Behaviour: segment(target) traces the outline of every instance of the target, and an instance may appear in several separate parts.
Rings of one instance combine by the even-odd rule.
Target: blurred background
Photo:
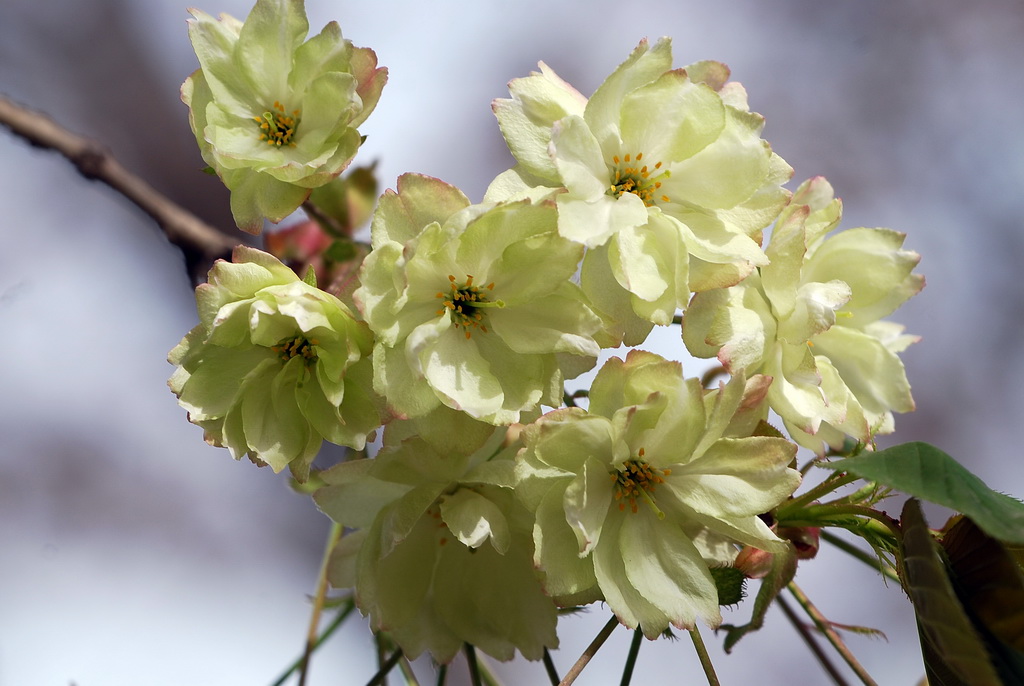
[[[703,58],[724,61],[747,88],[752,108],[768,118],[764,137],[796,170],[794,181],[826,175],[846,204],[843,226],[888,226],[907,233],[906,247],[922,254],[929,287],[896,314],[922,341],[903,354],[919,409],[897,419],[897,434],[881,442],[927,440],[959,458],[994,488],[1024,496],[1024,471],[1017,433],[1024,418],[1024,279],[1024,40],[1024,7],[1019,0],[865,0],[851,4],[809,0],[649,0],[645,2],[339,2],[306,0],[312,32],[336,18],[355,45],[372,47],[392,75],[376,111],[361,130],[369,137],[356,163],[376,161],[383,189],[405,170],[441,177],[479,201],[491,178],[513,164],[488,106],[513,77],[526,75],[542,59],[586,95],[644,38],[671,34],[678,67]],[[300,653],[328,522],[309,501],[290,492],[284,479],[206,445],[167,389],[166,352],[198,321],[182,256],[141,212],[104,186],[86,181],[55,153],[34,149],[0,129],[0,557],[0,685],[151,686],[269,684]],[[191,211],[236,236],[222,187],[202,167],[177,88],[197,66],[185,33],[186,5],[180,0],[4,0],[0,4],[0,91],[109,147],[122,163]],[[915,684],[923,674],[912,610],[902,592],[859,564],[827,548],[796,579],[832,621],[880,628],[889,641],[850,636],[850,647],[883,685]],[[704,630],[723,684],[829,684],[782,615],[772,610],[763,631],[745,638],[730,657],[720,654],[721,639]],[[369,634],[354,620],[313,661],[310,684],[361,684],[374,672]],[[643,643],[634,683],[703,683],[690,641]],[[607,619],[604,608],[564,623],[556,662],[563,673]],[[620,628],[577,683],[617,684],[630,636]],[[497,667],[509,684],[543,683],[541,665],[520,662]],[[202,10],[245,18],[251,0],[203,0]],[[678,357],[684,353],[675,330],[659,335],[656,350]],[[725,618],[738,625],[749,617],[749,602]],[[934,509],[931,524],[941,526],[944,514]]]

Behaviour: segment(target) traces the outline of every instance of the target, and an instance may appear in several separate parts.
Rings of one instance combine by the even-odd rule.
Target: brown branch
[[[227,256],[238,242],[227,237],[160,193],[147,183],[127,170],[104,148],[95,142],[68,131],[43,114],[27,109],[0,95],[0,123],[34,146],[54,150],[69,160],[86,179],[102,181],[132,202],[152,218],[165,233],[169,241],[184,251],[187,256],[199,256],[207,261]]]
[[[586,649],[577,661],[563,678],[558,686],[568,686],[572,684],[605,642],[612,632],[619,624],[617,617],[613,615]]]
[[[832,677],[834,683],[840,686],[848,686],[848,683],[824,652],[800,618],[781,596],[777,596],[776,602],[787,618],[799,634],[825,671]]]
[[[794,582],[790,582],[788,589],[804,610],[811,618],[818,630],[822,632],[834,648],[847,663],[865,686],[877,686],[877,684],[855,657],[829,622],[804,593]]]

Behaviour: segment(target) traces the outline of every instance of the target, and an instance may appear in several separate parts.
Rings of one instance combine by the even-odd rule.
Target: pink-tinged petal
[[[497,99],[492,102],[492,108],[498,120],[499,126],[510,150],[521,166],[531,174],[551,182],[558,182],[558,173],[548,153],[552,126],[559,120],[572,115],[583,116],[586,99],[542,62],[538,65],[542,71],[523,78],[515,79],[508,84],[513,99]]]
[[[459,189],[438,179],[420,174],[406,173],[398,178],[396,191],[388,190],[381,196],[377,210],[374,215],[370,238],[374,248],[388,241],[404,244],[416,238],[425,227],[434,222],[443,223],[454,213],[470,205],[469,201]]]
[[[912,412],[915,408],[903,362],[878,339],[866,333],[843,326],[836,326],[814,339],[814,353],[828,358],[859,403],[867,410],[877,413],[893,410],[899,412]]]
[[[672,468],[671,475],[666,478],[666,483],[680,501],[696,511],[714,517],[755,516],[771,509],[791,494],[800,483],[800,473],[788,468],[796,454],[796,446],[782,439],[763,437],[752,437],[743,439],[724,438],[717,441],[698,458]]]
[[[666,613],[634,587],[628,576],[627,567],[640,561],[632,558],[627,559],[621,547],[621,542],[624,535],[621,530],[624,517],[611,517],[605,529],[603,545],[597,547],[592,553],[595,575],[608,607],[613,611],[620,622],[633,629],[640,627],[647,638],[654,639],[668,626],[670,619]]]
[[[653,46],[649,46],[647,39],[642,40],[627,59],[607,78],[588,101],[584,117],[604,150],[613,149],[621,139],[620,130],[620,119],[623,100],[628,93],[655,80],[672,67],[671,42],[670,38],[661,38]]]
[[[693,628],[698,618],[714,629],[721,623],[717,590],[707,565],[692,542],[675,522],[660,519],[648,508],[643,508],[636,513],[624,515],[620,536],[620,544],[627,578],[636,590],[665,614],[673,625],[682,629]]]
[[[665,165],[676,161],[688,159],[712,143],[721,135],[726,123],[725,107],[718,95],[708,87],[691,82],[682,70],[668,71],[655,81],[626,95],[622,104],[622,138],[625,152],[642,153],[651,166],[660,161]]]

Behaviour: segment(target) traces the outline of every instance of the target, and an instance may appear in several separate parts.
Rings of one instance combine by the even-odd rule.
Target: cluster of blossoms
[[[383,426],[382,446],[373,458],[351,459],[319,473],[315,500],[324,512],[350,529],[333,552],[331,578],[339,587],[354,587],[360,608],[412,658],[425,651],[446,662],[467,642],[503,660],[518,652],[533,660],[557,644],[556,608],[604,601],[623,623],[653,639],[667,628],[722,623],[714,569],[734,566],[741,548],[784,553],[789,545],[765,521],[801,482],[793,466],[798,443],[819,453],[850,438],[866,443],[893,429],[893,413],[914,409],[899,352],[916,339],[882,319],[924,286],[900,234],[884,229],[836,230],[842,209],[824,178],[811,179],[791,194],[783,187],[793,172],[761,137],[763,121],[724,65],[707,61],[674,70],[669,39],[638,46],[588,100],[547,67],[510,83],[511,98],[494,101],[494,113],[517,165],[495,178],[479,205],[444,181],[407,173],[379,199],[357,284],[331,295],[259,249],[238,248],[232,262],[218,262],[196,293],[200,322],[171,353],[171,388],[210,442],[304,481],[323,440],[362,451],[371,433]],[[344,171],[361,145],[357,127],[373,109],[386,77],[371,51],[352,47],[333,23],[307,42],[304,10],[298,0],[260,0],[245,23],[196,11],[189,30],[201,64],[181,90],[204,158],[231,190],[234,218],[247,231],[281,219]],[[682,310],[682,345],[695,357],[717,357],[731,379],[711,390],[684,376],[681,364],[638,349],[603,364],[592,384],[586,408],[563,405],[564,383],[595,367],[601,349],[640,345],[655,326],[671,326]],[[765,425],[770,410],[781,416],[790,440]]]

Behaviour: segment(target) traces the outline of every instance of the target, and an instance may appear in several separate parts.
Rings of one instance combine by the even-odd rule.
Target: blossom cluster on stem
[[[541,62],[540,71],[510,82],[510,96],[491,105],[515,164],[492,181],[481,203],[437,178],[408,172],[377,200],[367,245],[355,246],[348,227],[309,225],[268,244],[309,260],[305,279],[268,252],[241,246],[195,290],[199,323],[170,353],[172,391],[211,444],[311,483],[317,506],[349,530],[332,553],[329,577],[337,587],[353,587],[358,605],[410,658],[425,652],[446,663],[467,643],[501,659],[538,658],[557,645],[557,609],[603,601],[625,625],[653,639],[668,629],[722,624],[721,606],[739,593],[719,594],[719,569],[756,577],[749,559],[791,553],[793,536],[773,529],[771,513],[799,487],[798,445],[821,454],[851,438],[865,444],[894,428],[893,414],[915,408],[899,353],[917,339],[885,319],[925,285],[902,234],[883,228],[838,229],[842,206],[820,176],[787,191],[792,170],[762,137],[764,122],[726,66],[709,60],[674,69],[669,38],[641,43],[588,99]],[[235,221],[249,232],[284,218],[312,196],[311,223],[358,199],[370,170],[351,188],[340,178],[362,144],[357,128],[374,109],[387,75],[371,50],[353,47],[334,22],[310,40],[302,0],[259,0],[245,22],[192,10],[189,32],[201,66],[181,88],[201,155],[230,190]],[[582,406],[563,407],[564,383],[594,368],[603,350],[643,344],[654,327],[682,321],[679,352],[719,360],[730,379],[711,389],[684,375],[682,364],[638,348],[603,363]],[[328,470],[311,469],[324,439],[360,452]],[[789,438],[765,423],[770,411],[780,416]],[[383,442],[371,458],[362,453],[380,429]],[[316,287],[315,270],[334,275],[324,289]]]

